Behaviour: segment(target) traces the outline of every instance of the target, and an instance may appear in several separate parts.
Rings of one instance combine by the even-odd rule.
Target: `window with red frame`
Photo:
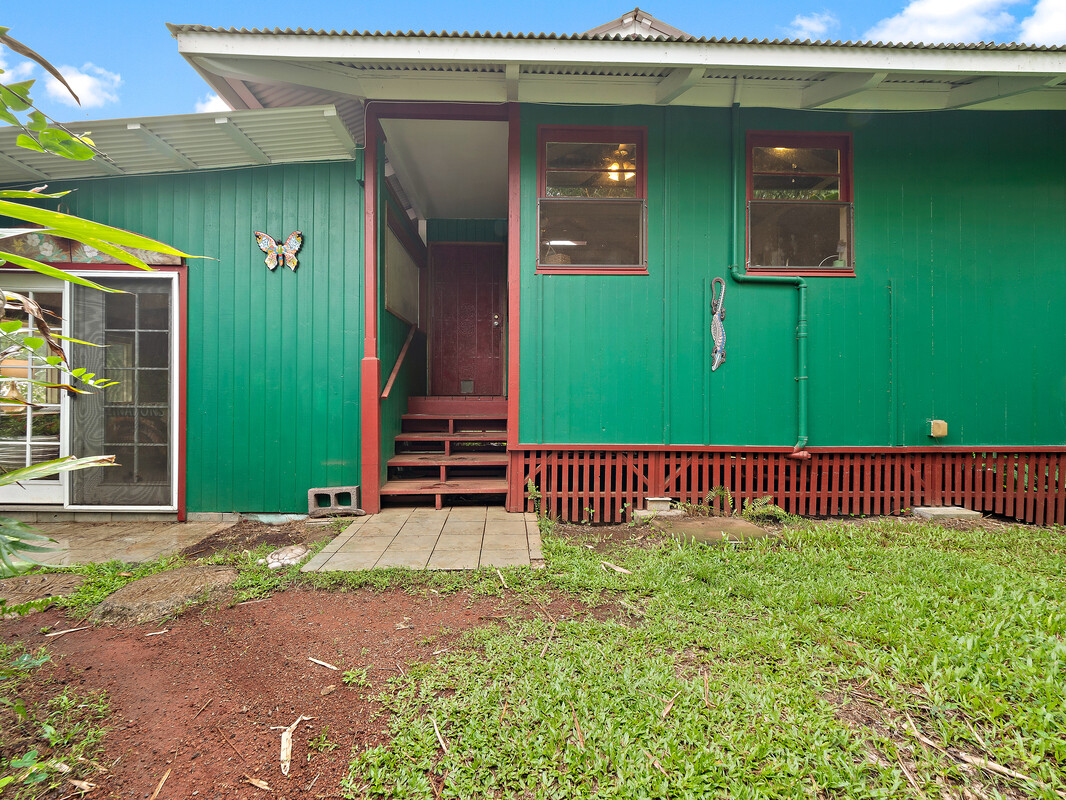
[[[843,134],[754,132],[747,136],[747,264],[749,268],[812,274],[853,272],[851,166],[850,136]]]
[[[646,267],[645,225],[646,135],[643,128],[590,128],[548,127],[540,129],[538,145],[539,153],[538,248],[537,267],[539,272],[643,272]]]

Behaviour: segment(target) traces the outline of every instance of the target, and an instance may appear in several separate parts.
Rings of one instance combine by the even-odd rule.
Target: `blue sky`
[[[218,102],[198,75],[182,59],[164,23],[193,23],[224,27],[295,27],[358,30],[467,30],[580,32],[617,17],[634,6],[634,0],[523,3],[435,0],[393,0],[386,2],[259,0],[255,2],[189,0],[157,6],[143,0],[99,0],[93,3],[53,0],[48,4],[26,3],[0,11],[0,25],[11,27],[11,34],[59,65],[85,101],[82,109],[65,105],[70,98],[41,79],[33,94],[52,116],[65,121],[183,113],[215,109]],[[903,41],[1023,41],[1044,44],[1066,44],[1066,0],[793,0],[750,0],[740,3],[681,0],[645,0],[640,7],[662,20],[695,35],[781,38],[876,39]],[[8,70],[0,81],[42,76],[41,70],[0,47],[0,67]]]

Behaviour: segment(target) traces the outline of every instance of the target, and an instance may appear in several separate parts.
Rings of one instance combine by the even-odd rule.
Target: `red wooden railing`
[[[564,520],[627,521],[632,510],[643,508],[645,498],[659,496],[698,504],[716,486],[728,487],[738,506],[749,499],[769,496],[788,512],[809,516],[891,515],[916,506],[954,505],[1038,524],[1066,523],[1066,448],[1035,448],[1028,450],[931,450],[923,448],[849,449],[811,448],[811,460],[789,459],[788,448],[761,449],[663,448],[631,449],[554,449],[512,449],[510,466],[511,510],[534,510],[524,486],[531,478],[540,493],[542,510]]]

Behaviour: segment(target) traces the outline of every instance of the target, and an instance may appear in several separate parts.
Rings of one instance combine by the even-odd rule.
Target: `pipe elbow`
[[[812,458],[812,454],[804,449],[805,445],[797,444],[792,452],[787,457],[798,460],[808,460]]]

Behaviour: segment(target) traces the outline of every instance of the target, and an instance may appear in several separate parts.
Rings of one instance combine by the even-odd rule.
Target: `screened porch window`
[[[643,128],[542,128],[539,136],[538,272],[602,273],[607,272],[643,272],[646,267],[645,223],[646,213],[646,136]]]
[[[850,137],[845,134],[809,134],[759,132],[748,134],[747,187],[748,268],[762,268],[801,274],[853,273],[852,205],[850,159]]]

